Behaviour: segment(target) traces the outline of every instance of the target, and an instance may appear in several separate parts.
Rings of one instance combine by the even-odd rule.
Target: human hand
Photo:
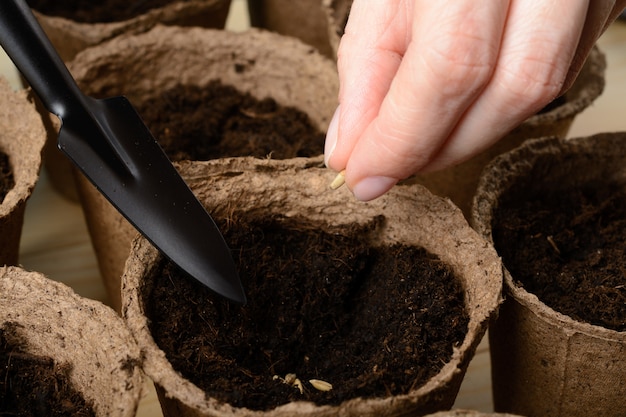
[[[439,1],[415,0],[354,0],[347,25],[339,46],[338,63],[340,81],[339,106],[328,129],[325,152],[326,165],[337,171],[345,170],[345,181],[357,199],[367,201],[382,195],[400,180],[418,172],[436,171],[461,162],[487,148],[570,87],[597,39],[626,6],[626,0],[503,0],[482,2],[473,0]]]

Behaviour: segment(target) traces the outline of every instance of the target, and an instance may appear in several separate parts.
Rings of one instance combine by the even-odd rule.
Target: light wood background
[[[81,295],[106,302],[106,295],[100,277],[80,206],[63,198],[52,189],[44,172],[28,204],[22,238],[20,261],[24,268],[42,272],[50,278],[67,283]],[[608,62],[605,91],[593,105],[577,117],[570,132],[570,137],[586,136],[596,133],[614,131],[626,131],[626,22],[615,22],[599,41],[600,48],[606,53]],[[492,410],[490,379],[489,346],[485,337],[470,365],[456,401],[455,407],[488,412]],[[145,393],[138,410],[138,417],[162,417],[159,404],[150,381],[146,381]],[[232,30],[242,30],[248,27],[245,0],[233,0],[231,14],[226,26]],[[16,72],[4,54],[0,54],[0,72],[18,87],[19,81]]]

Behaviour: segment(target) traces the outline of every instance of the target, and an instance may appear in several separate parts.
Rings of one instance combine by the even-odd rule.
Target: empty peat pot
[[[321,136],[319,148],[315,156],[323,152],[323,136],[337,104],[338,81],[334,62],[314,51],[312,47],[292,38],[258,30],[239,33],[207,29],[158,26],[144,34],[122,37],[82,52],[70,64],[71,71],[84,92],[95,97],[104,97],[124,93],[139,110],[149,102],[183,103],[179,106],[174,104],[160,116],[171,121],[172,125],[152,129],[155,137],[164,132],[179,132],[175,127],[183,124],[183,117],[202,106],[224,98],[226,92],[191,105],[184,103],[191,95],[205,90],[216,81],[258,100],[271,99],[280,106],[297,108],[310,122],[311,127],[319,130]],[[113,306],[118,310],[120,306],[119,283],[132,238],[136,232],[126,221],[84,177],[78,176],[78,189],[101,272]],[[239,121],[244,124],[253,121],[258,127],[243,139],[247,141],[227,155],[215,154],[214,157],[247,155],[251,144],[261,129],[272,117],[273,111],[258,113],[246,108],[233,110],[248,119]],[[212,118],[210,114],[189,121],[193,129],[179,138],[192,150],[204,146],[194,142],[195,138],[204,134],[204,123]],[[183,95],[168,101],[172,90],[186,88]],[[227,122],[209,125],[208,130],[221,130]],[[264,157],[278,157],[270,147],[260,156]],[[300,134],[294,134],[287,139],[300,140]],[[232,113],[232,105],[224,108]]]
[[[0,267],[0,317],[1,355],[9,358],[0,371],[1,378],[0,405],[3,415],[82,415],[132,417],[136,413],[143,385],[140,350],[121,318],[110,308],[99,302],[80,297],[69,286],[50,280],[40,273],[26,271],[17,267]]]
[[[35,107],[33,101],[25,90],[15,91],[4,78],[0,77],[0,265],[15,265],[18,261],[19,247],[26,205],[39,178],[41,163],[41,155],[46,139],[46,133],[40,116]]]
[[[275,32],[280,34],[297,38],[315,47],[320,53],[331,58],[335,59],[336,51],[330,42],[326,9],[328,0],[301,0],[297,1],[287,0],[264,0],[247,2],[251,26]]]
[[[145,354],[144,370],[154,382],[166,416],[389,416],[422,415],[451,408],[471,358],[501,300],[501,264],[492,247],[475,233],[452,202],[433,195],[419,185],[398,187],[371,203],[358,203],[347,189],[329,190],[334,173],[319,166],[321,159],[266,160],[257,158],[231,158],[203,162],[180,161],[181,173],[218,223],[231,249],[249,299],[247,306],[236,306],[199,287],[173,267],[143,238],[135,240],[122,280],[123,316]]]
[[[302,0],[297,2],[288,0],[264,0],[262,1],[248,1],[248,8],[251,26],[260,28],[297,38],[313,46],[321,53],[336,61],[339,43],[349,16],[352,0]]]
[[[39,22],[63,61],[70,62],[78,52],[124,34],[137,34],[145,32],[157,25],[192,26],[220,29],[224,27],[230,7],[231,0],[183,0],[131,1],[109,0],[96,2],[80,0],[27,0]],[[56,147],[56,141],[59,125],[45,119],[49,137],[44,152],[45,166],[53,186],[63,196],[71,200],[78,200],[72,172],[72,165]],[[39,104],[42,115],[48,115],[47,111]]]
[[[473,207],[473,226],[481,235],[493,243],[505,266],[504,289],[505,300],[489,332],[495,410],[529,416],[622,416],[626,407],[626,301],[623,260],[626,200],[626,133],[608,133],[566,140],[553,137],[530,140],[518,148],[500,156],[487,166],[480,180]]]

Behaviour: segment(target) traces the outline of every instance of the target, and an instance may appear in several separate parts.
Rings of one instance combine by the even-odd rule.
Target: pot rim
[[[0,218],[7,216],[12,212],[15,207],[24,202],[29,198],[39,178],[39,174],[42,163],[41,155],[47,136],[40,116],[36,109],[28,90],[15,90],[4,77],[0,77],[0,90],[2,105],[0,109],[0,123],[4,124],[5,131],[0,134],[0,150],[8,155],[15,182],[14,187],[9,191],[0,205]]]
[[[77,82],[86,93],[97,95],[110,94],[112,88],[124,87],[124,94],[133,102],[134,96],[149,97],[157,89],[161,91],[171,88],[178,84],[203,86],[217,79],[259,99],[270,97],[283,106],[292,106],[302,109],[319,129],[325,131],[336,107],[339,82],[335,63],[298,39],[255,28],[237,32],[208,28],[157,25],[144,33],[124,35],[79,52],[68,65]],[[151,66],[145,66],[146,60],[151,61]]]

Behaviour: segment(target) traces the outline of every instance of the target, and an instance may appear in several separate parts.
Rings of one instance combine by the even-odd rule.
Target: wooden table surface
[[[20,261],[24,268],[41,272],[53,279],[67,283],[81,295],[106,302],[106,297],[80,206],[63,198],[52,189],[44,172],[28,204],[22,238]],[[606,53],[608,62],[605,91],[592,106],[577,117],[570,132],[570,137],[585,136],[596,133],[614,131],[626,131],[626,22],[616,22],[599,41],[600,48]],[[454,407],[485,411],[492,411],[488,338],[484,338],[471,362]],[[146,381],[146,390],[137,415],[141,417],[160,417],[162,413],[151,382]],[[233,5],[234,14],[227,25],[234,30],[244,29],[247,24],[243,0],[234,0]],[[0,60],[0,71],[18,86],[18,80],[14,70],[3,54]]]

